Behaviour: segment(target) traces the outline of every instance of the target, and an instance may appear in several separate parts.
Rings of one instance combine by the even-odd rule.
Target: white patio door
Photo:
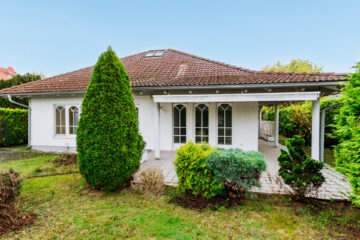
[[[182,104],[175,104],[173,107],[173,146],[175,149],[180,147],[181,145],[186,143],[187,135],[187,110],[186,105]]]
[[[203,104],[197,104],[195,108],[195,142],[198,143],[209,142],[209,108],[207,105]]]

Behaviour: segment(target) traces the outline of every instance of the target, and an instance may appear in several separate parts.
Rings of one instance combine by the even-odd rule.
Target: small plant
[[[176,155],[175,163],[176,169],[176,173],[178,177],[178,190],[183,193],[191,194],[195,196],[204,197],[209,199],[221,193],[223,188],[223,184],[217,180],[213,179],[211,171],[207,167],[206,163],[206,159],[215,149],[207,144],[195,144],[190,141],[190,142],[182,146],[177,150]]]
[[[156,167],[148,167],[141,171],[138,175],[136,179],[136,188],[144,192],[146,192],[156,194],[163,192],[164,188],[164,179],[163,174],[161,169]]]
[[[281,154],[278,159],[280,167],[279,171],[279,175],[281,176],[285,183],[289,185],[292,189],[296,199],[300,200],[305,198],[305,195],[313,191],[317,191],[317,190],[322,184],[325,180],[321,172],[323,167],[323,163],[317,161],[307,156],[304,150],[305,144],[305,140],[300,137],[296,135],[294,137],[286,140],[286,147],[288,148],[288,152],[282,149],[281,150]]]
[[[245,192],[254,186],[259,186],[259,179],[262,172],[266,169],[266,165],[263,154],[254,151],[246,152],[239,149],[217,149],[209,155],[206,160],[206,164],[208,168],[212,171],[214,175],[214,179],[223,182],[225,187],[227,190],[230,197],[234,197],[238,196],[243,197]]]

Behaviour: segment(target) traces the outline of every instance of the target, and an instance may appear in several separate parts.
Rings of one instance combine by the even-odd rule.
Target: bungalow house
[[[313,159],[319,159],[320,121],[320,97],[334,93],[339,88],[339,84],[344,81],[345,74],[325,73],[291,73],[255,71],[207,59],[171,49],[166,50],[152,50],[121,58],[126,70],[130,76],[135,102],[138,112],[140,130],[146,142],[146,149],[155,152],[155,157],[160,158],[161,151],[173,150],[190,140],[200,143],[205,141],[214,146],[240,148],[246,150],[258,150],[259,110],[262,105],[276,105],[276,127],[278,133],[278,105],[283,103],[301,101],[312,101],[312,155]],[[44,151],[76,151],[76,137],[77,123],[80,116],[81,103],[92,73],[93,66],[75,71],[1,90],[0,96],[7,97],[12,101],[12,97],[28,98],[30,112],[29,143],[33,149]],[[275,134],[275,145],[278,145],[278,134]]]

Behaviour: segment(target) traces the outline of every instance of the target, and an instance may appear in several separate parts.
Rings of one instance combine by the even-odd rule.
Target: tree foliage
[[[38,74],[27,73],[23,75],[17,75],[13,76],[10,80],[0,80],[0,89],[8,88],[14,86],[34,81],[39,80],[43,77],[42,76]],[[4,98],[0,98],[0,107],[5,108],[22,108],[18,105],[13,104],[8,101],[8,100]],[[16,101],[26,105],[28,104],[28,100],[24,99],[14,98]]]
[[[285,183],[289,185],[293,189],[295,196],[299,199],[303,199],[307,193],[318,189],[322,184],[325,180],[321,172],[323,167],[323,163],[317,161],[307,156],[304,150],[305,144],[305,140],[298,136],[295,136],[286,140],[286,145],[288,152],[282,149],[281,148],[281,153],[278,159],[280,167],[279,171],[279,175],[281,176]]]
[[[140,160],[144,146],[144,142],[139,132],[137,114],[132,93],[129,77],[123,65],[113,50],[110,48],[100,56],[95,66],[82,103],[82,111],[77,132],[77,145],[79,169],[82,175],[89,184],[96,189],[103,189],[106,191],[112,191],[125,185],[129,180],[131,176],[140,166]]]
[[[273,65],[272,66],[268,65],[263,68],[262,71],[284,72],[321,72],[323,71],[323,67],[315,64],[307,60],[295,59],[288,64],[281,64],[280,61],[279,61]]]
[[[342,91],[343,97],[343,105],[340,109],[340,114],[335,117],[337,121],[335,126],[336,128],[335,134],[339,140],[339,144],[335,149],[336,165],[339,170],[348,175],[353,188],[353,202],[358,205],[360,205],[360,61],[354,68],[356,69],[355,73],[349,74],[348,78],[349,82],[345,86]]]

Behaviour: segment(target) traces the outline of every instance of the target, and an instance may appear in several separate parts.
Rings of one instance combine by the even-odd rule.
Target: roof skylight
[[[165,51],[153,51],[155,52],[150,52],[145,55],[145,58],[160,57],[162,57],[164,55]]]

